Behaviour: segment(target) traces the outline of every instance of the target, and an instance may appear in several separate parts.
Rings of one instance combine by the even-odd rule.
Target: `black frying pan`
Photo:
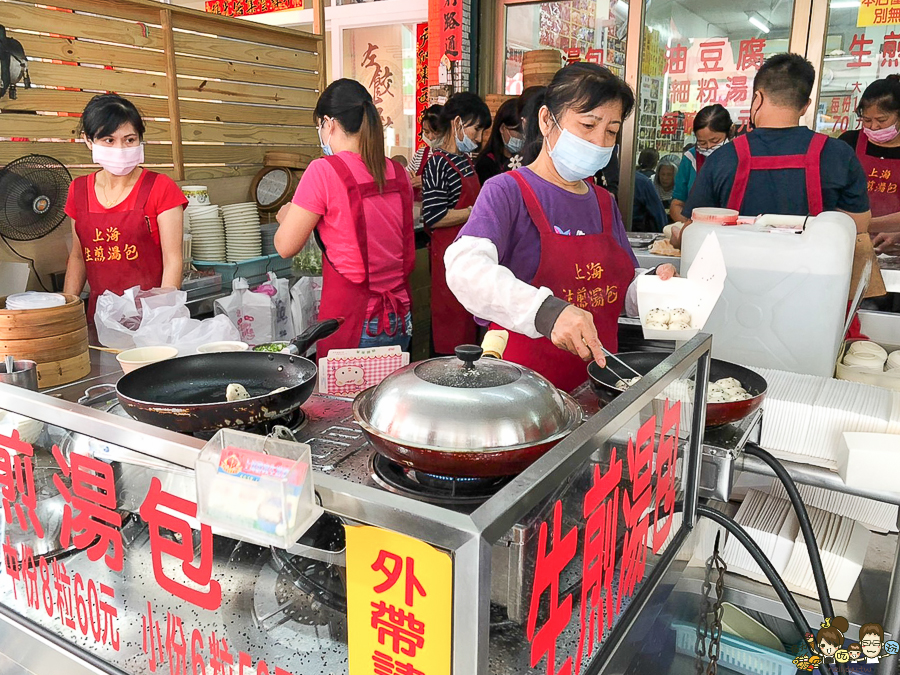
[[[764,378],[749,368],[716,359],[711,359],[709,382],[731,377],[736,378],[752,397],[742,401],[715,403],[707,403],[706,427],[713,427],[735,422],[748,416],[759,408],[765,396],[767,384]],[[593,389],[603,403],[608,403],[623,392],[614,385],[621,379],[608,368],[602,369],[595,362],[591,362],[587,368]],[[637,372],[645,375],[662,362],[671,353],[659,351],[619,353],[616,356]],[[607,362],[615,372],[629,379],[632,374],[614,360],[608,358]]]
[[[121,377],[116,386],[118,399],[125,410],[136,419],[163,428],[186,433],[252,425],[283,416],[298,408],[311,394],[316,383],[317,369],[315,363],[299,355],[247,351],[202,354],[173,359],[143,366]],[[342,323],[338,320],[332,319],[315,325],[290,342],[302,354],[316,341],[336,332]],[[242,384],[252,398],[233,402],[226,401],[226,387],[232,383]],[[281,387],[287,388],[279,393],[269,393]]]

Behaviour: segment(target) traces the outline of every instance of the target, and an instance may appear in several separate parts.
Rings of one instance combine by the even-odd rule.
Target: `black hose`
[[[723,527],[741,543],[761,569],[769,581],[785,607],[792,620],[802,636],[813,632],[811,628],[807,623],[796,601],[777,571],[758,545],[740,524],[730,517],[705,505],[700,504],[697,508],[697,515],[710,519]],[[819,665],[818,669],[822,675],[833,675],[824,663]]]
[[[795,483],[783,465],[770,453],[753,442],[749,442],[745,445],[744,452],[761,460],[771,468],[784,487],[796,513],[808,552],[822,611],[824,617],[833,618],[835,615],[820,555],[807,511]]]

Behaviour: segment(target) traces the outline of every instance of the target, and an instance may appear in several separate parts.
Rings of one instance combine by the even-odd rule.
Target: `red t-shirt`
[[[186,206],[188,201],[176,183],[168,176],[159,174],[149,196],[146,208],[146,214],[150,219],[151,227],[158,231],[158,215],[178,206]],[[96,196],[95,187],[95,174],[91,174],[85,177],[88,183],[89,209],[91,213],[113,213],[133,210],[140,186],[149,172],[148,170],[143,170],[142,174],[125,200],[112,208],[107,209],[101,205]],[[76,216],[75,197],[75,180],[70,186],[64,212],[74,220]]]

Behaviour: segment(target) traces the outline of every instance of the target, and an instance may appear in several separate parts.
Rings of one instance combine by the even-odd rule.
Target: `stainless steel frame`
[[[697,382],[706,382],[709,366],[711,338],[702,334],[687,343],[635,386],[611,403],[470,515],[460,513],[317,472],[314,478],[322,505],[332,513],[352,521],[389,528],[451,552],[454,560],[453,641],[453,672],[457,674],[487,673],[490,632],[491,551],[493,545],[529,512],[555,492],[626,424],[640,413],[676,378],[687,376],[697,364]],[[203,442],[199,440],[0,383],[0,409],[24,415],[187,468],[192,468]],[[684,525],[647,578],[620,619],[621,626],[632,628],[641,610],[671,564],[695,523],[705,405],[695,405],[692,431],[687,442],[684,456]],[[599,667],[610,660],[624,632],[615,630],[592,661],[591,672],[599,672]],[[696,397],[705,397],[705,387],[697,386]],[[70,658],[79,659],[73,646]]]

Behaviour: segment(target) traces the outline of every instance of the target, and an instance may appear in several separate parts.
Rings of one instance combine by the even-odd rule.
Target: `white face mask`
[[[118,176],[127,175],[144,162],[144,149],[143,144],[124,148],[105,146],[98,143],[92,143],[92,157],[93,161],[111,174]]]
[[[583,139],[562,128],[551,114],[554,123],[561,132],[554,147],[550,150],[549,154],[558,174],[566,181],[573,182],[593,176],[599,171],[607,166],[613,154],[614,146],[604,147]]]
[[[716,150],[724,146],[727,142],[727,140],[708,148],[697,148],[697,153],[703,156],[707,157],[713,153]]]

